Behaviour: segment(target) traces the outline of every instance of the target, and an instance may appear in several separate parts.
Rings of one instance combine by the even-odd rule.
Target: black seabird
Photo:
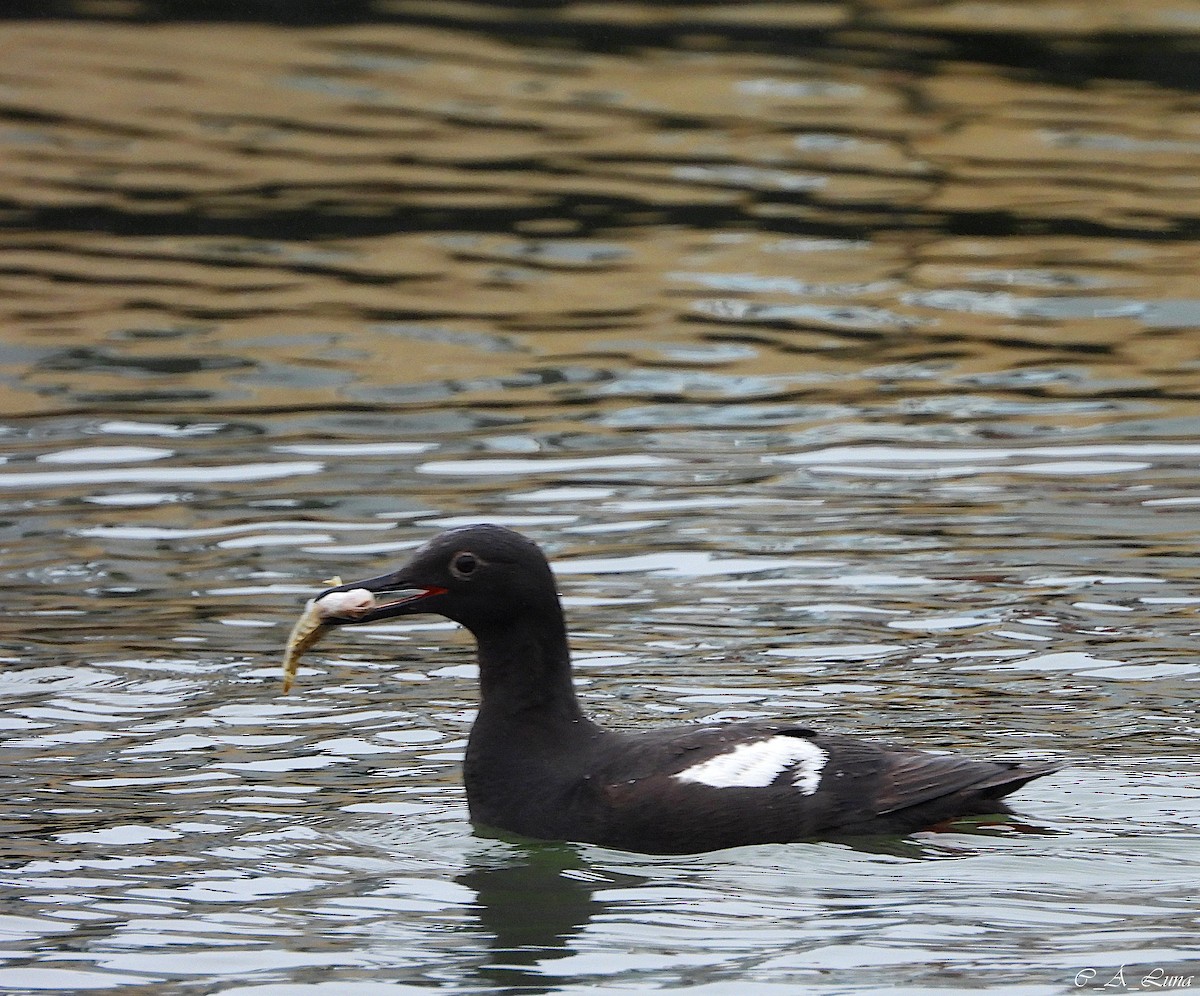
[[[587,842],[638,852],[687,853],[752,844],[878,833],[907,833],[959,816],[1008,812],[1000,799],[1030,781],[1056,770],[1055,765],[994,762],[878,744],[836,734],[824,734],[784,721],[679,726],[635,731],[604,730],[583,713],[574,691],[566,625],[551,569],[538,545],[503,526],[480,525],[448,530],[420,548],[406,565],[389,574],[326,589],[313,602],[343,591],[376,596],[342,615],[334,608],[344,596],[330,600],[321,625],[363,624],[418,613],[437,613],[465,626],[476,638],[482,699],[465,754],[464,777],[470,814],[474,823],[533,838]]]

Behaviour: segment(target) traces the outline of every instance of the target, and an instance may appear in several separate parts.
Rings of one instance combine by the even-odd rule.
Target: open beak
[[[317,603],[335,593],[367,591],[374,597],[373,603],[344,612],[335,610],[322,614],[324,625],[344,625],[374,622],[394,617],[437,610],[425,602],[447,592],[444,587],[421,585],[403,579],[400,571],[368,579],[342,584],[323,590],[313,601]]]

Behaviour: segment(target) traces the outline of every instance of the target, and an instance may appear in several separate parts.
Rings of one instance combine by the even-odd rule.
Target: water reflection
[[[574,942],[592,922],[630,917],[626,897],[636,897],[644,918],[655,919],[654,890],[663,888],[661,876],[636,866],[625,868],[608,860],[605,851],[572,845],[516,841],[504,848],[488,848],[470,859],[468,868],[454,879],[473,891],[478,922],[490,936],[491,959],[480,966],[480,973],[495,985],[520,986],[523,991],[555,991],[565,973],[552,965],[556,960],[578,958],[580,947]],[[970,853],[961,846],[892,838],[867,838],[845,842],[857,852],[916,860],[946,858]],[[990,832],[1013,832],[1016,826],[1027,832],[1044,832],[1039,828],[1006,825]],[[831,892],[827,898],[848,898],[843,894]],[[973,832],[989,832],[984,826]]]
[[[553,991],[555,986],[541,969],[545,961],[570,956],[574,949],[570,942],[596,917],[604,914],[608,906],[596,897],[597,891],[615,884],[613,876],[592,870],[576,846],[516,844],[493,863],[474,865],[456,877],[456,881],[474,891],[479,922],[490,935],[491,961],[481,967],[481,973],[495,985],[522,986],[524,991]],[[635,888],[646,880],[636,876],[620,876],[622,886]]]

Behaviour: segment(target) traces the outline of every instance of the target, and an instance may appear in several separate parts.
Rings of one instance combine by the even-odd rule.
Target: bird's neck
[[[577,795],[587,783],[587,765],[596,745],[606,734],[582,713],[573,686],[566,632],[559,608],[555,614],[512,619],[488,629],[475,631],[480,667],[481,703],[464,755],[463,773],[471,819],[477,823],[528,836],[566,838],[572,833],[568,815],[577,804]]]
[[[480,670],[481,702],[479,720],[491,723],[505,723],[515,720],[524,724],[578,726],[587,723],[575,694],[565,622],[557,604],[552,611],[518,616],[475,632]]]

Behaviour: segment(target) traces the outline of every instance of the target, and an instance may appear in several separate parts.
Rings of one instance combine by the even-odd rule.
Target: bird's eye
[[[479,567],[479,560],[475,555],[468,552],[460,552],[453,557],[450,566],[451,575],[461,580],[465,580]]]

